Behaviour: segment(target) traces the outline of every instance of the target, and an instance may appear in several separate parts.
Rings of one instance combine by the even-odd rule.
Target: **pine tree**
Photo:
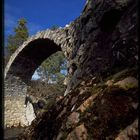
[[[19,46],[22,45],[22,44],[28,37],[29,36],[28,29],[26,26],[26,22],[27,23],[25,19],[24,18],[20,18],[22,19],[19,19],[17,27],[14,28],[14,32],[15,34],[13,35],[9,35],[8,38],[7,46],[9,51],[9,55],[12,55]]]

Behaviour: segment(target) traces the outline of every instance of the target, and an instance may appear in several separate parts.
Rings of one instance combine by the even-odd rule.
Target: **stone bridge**
[[[20,77],[25,83],[31,80],[31,78],[34,72],[40,65],[45,59],[54,53],[58,51],[63,51],[67,59],[69,52],[70,54],[72,43],[72,37],[68,32],[70,29],[66,27],[62,29],[60,28],[53,31],[48,29],[49,30],[39,32],[35,35],[28,38],[15,52],[11,57],[5,69],[5,76],[11,73],[15,76]]]
[[[77,26],[75,28],[74,22],[73,22],[68,25],[67,25],[63,28],[59,28],[54,30],[46,29],[48,30],[41,31],[34,35],[30,37],[20,46],[19,47],[12,56],[11,56],[9,61],[5,68],[5,101],[5,125],[10,126],[12,126],[11,120],[15,125],[15,121],[21,124],[27,124],[26,121],[25,113],[25,110],[23,106],[27,90],[27,86],[28,86],[31,80],[31,78],[36,69],[40,66],[43,61],[49,57],[49,56],[58,51],[63,51],[65,56],[68,61],[72,51],[72,46],[74,42],[74,38],[77,36],[73,33],[75,33],[75,29]],[[17,113],[13,113],[17,115],[12,115],[11,111]],[[19,118],[20,119],[16,121],[17,118]],[[70,63],[68,63],[69,67]],[[80,27],[79,23],[78,24]],[[20,108],[17,107],[19,106]]]
[[[69,33],[71,29],[68,27],[64,27],[66,28],[61,28],[54,30],[50,30],[48,29],[44,31],[39,32],[35,35],[28,38],[15,52],[11,57],[5,69],[5,94],[7,98],[9,95],[14,96],[14,94],[17,99],[17,95],[24,99],[22,99],[22,103],[19,103],[24,105],[24,100],[26,95],[27,89],[27,87],[31,80],[31,78],[36,69],[39,67],[44,60],[54,53],[58,51],[63,51],[67,59],[68,59],[68,55],[71,53],[72,39],[71,33]],[[22,110],[20,105],[20,109],[15,109],[18,110]],[[10,109],[6,109],[6,111],[8,110]]]
[[[137,7],[136,1],[130,0],[121,1],[119,0],[87,0],[83,10],[80,16],[68,25],[63,28],[59,28],[55,30],[48,30],[39,32],[26,40],[15,52],[11,57],[5,69],[5,96],[7,97],[17,95],[22,96],[25,98],[27,87],[35,70],[39,67],[42,62],[52,54],[58,51],[63,51],[65,56],[68,61],[68,66],[69,71],[72,69],[73,63],[76,67],[75,71],[69,74],[68,76],[70,80],[67,84],[67,89],[65,95],[72,89],[76,87],[79,83],[91,77],[99,77],[103,75],[105,76],[109,73],[113,73],[112,69],[118,64],[120,66],[117,68],[123,69],[123,67],[131,66],[131,67],[137,63],[134,56],[137,56],[137,39],[136,35],[137,25],[136,7]],[[131,49],[128,54],[122,49],[127,49],[127,50]],[[124,48],[122,48],[117,47],[122,46],[123,44]],[[131,46],[129,49],[125,47]],[[123,56],[119,55],[123,53]],[[131,45],[129,43],[131,40]],[[6,109],[6,111],[10,109]]]

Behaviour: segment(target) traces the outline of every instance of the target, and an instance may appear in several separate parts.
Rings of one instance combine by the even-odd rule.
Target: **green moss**
[[[55,104],[55,100],[53,99],[48,99],[45,103],[45,107],[44,108],[45,110],[50,108],[51,106]]]
[[[107,86],[105,83],[100,83],[95,86],[91,88],[91,94],[94,94],[100,91],[101,91],[101,88],[103,90],[108,87]]]
[[[137,77],[138,75],[138,69],[136,65],[135,67],[131,68],[129,68],[122,70],[121,71],[111,75],[106,78],[105,81],[107,81],[111,79],[115,80],[113,81],[116,82],[123,79],[128,76]]]
[[[68,135],[68,133],[66,132],[62,132],[62,136],[61,136],[60,140],[66,140],[66,139]]]
[[[131,69],[126,69],[122,71],[117,73],[118,74],[113,75],[112,78],[114,81],[115,82],[116,82],[125,78],[128,76],[137,77],[137,73],[139,73],[137,71],[137,67],[135,67]]]
[[[125,88],[126,90],[133,89],[139,87],[134,83],[129,83],[127,84],[126,84]]]

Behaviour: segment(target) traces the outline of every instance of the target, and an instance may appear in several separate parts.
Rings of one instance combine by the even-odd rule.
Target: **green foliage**
[[[17,27],[14,28],[14,33],[16,34],[12,35],[9,35],[8,38],[7,46],[9,51],[9,55],[10,55],[15,52],[16,49],[21,45],[22,45],[23,42],[27,39],[29,35],[28,30],[26,26],[26,22],[27,23],[25,19],[24,18],[20,18],[22,19],[19,19]]]
[[[43,77],[47,77],[46,78],[48,82],[49,78],[54,79],[56,79],[57,82],[60,83],[64,80],[65,77],[64,74],[60,73],[61,70],[66,70],[66,60],[64,55],[63,52],[60,51],[52,55],[44,61],[38,69],[37,71],[39,76],[43,78]]]
[[[126,84],[124,88],[126,90],[139,88],[137,87],[139,86],[135,83],[126,83]]]
[[[58,52],[52,55],[44,61],[41,65],[44,69],[47,69],[48,73],[50,73],[54,74],[58,72],[59,72],[62,67],[61,65],[64,63],[64,58],[65,60],[64,54],[62,52]]]
[[[13,35],[9,35],[8,38],[8,49],[11,56],[12,52],[13,54],[16,49],[17,48],[16,43],[15,37]]]

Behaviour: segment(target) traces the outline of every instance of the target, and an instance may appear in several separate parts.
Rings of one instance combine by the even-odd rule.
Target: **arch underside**
[[[8,72],[8,74],[12,74],[14,76],[19,77],[26,83],[28,83],[31,79],[32,76],[34,72],[40,65],[44,60],[54,53],[58,51],[61,51],[61,47],[59,46],[51,40],[47,39],[38,39],[31,42],[25,47],[23,49],[16,57],[12,64],[11,64],[10,68]]]

